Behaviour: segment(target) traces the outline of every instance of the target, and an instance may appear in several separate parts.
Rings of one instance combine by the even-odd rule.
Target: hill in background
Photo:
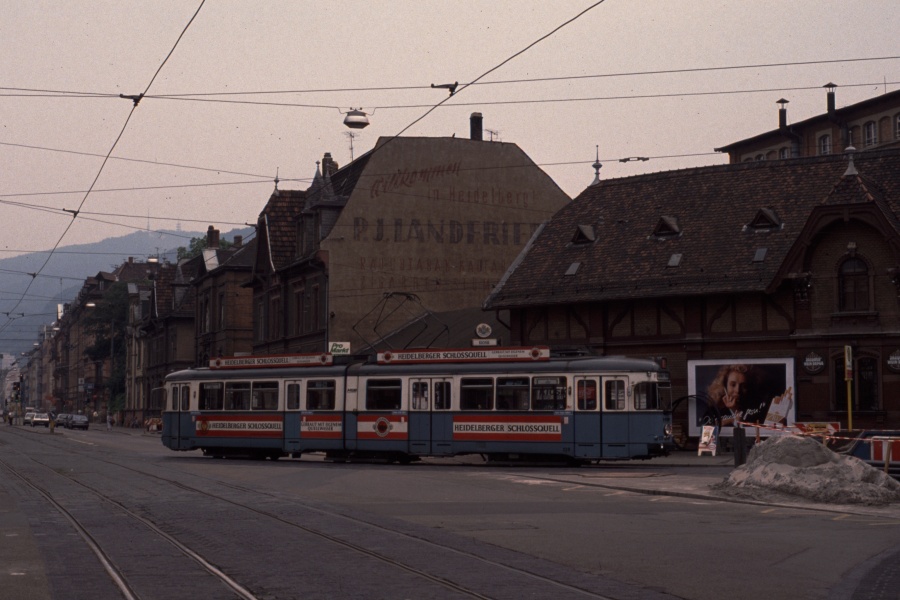
[[[18,356],[33,349],[40,327],[57,319],[57,305],[71,301],[82,287],[85,278],[96,275],[100,271],[110,272],[131,257],[136,261],[145,261],[152,256],[175,263],[177,248],[189,246],[192,238],[205,237],[206,231],[139,231],[125,236],[110,238],[94,243],[59,247],[37,277],[30,275],[41,268],[49,255],[49,251],[30,253],[0,260],[0,353]],[[253,227],[223,233],[222,238],[231,241],[235,235],[242,235],[246,238],[253,234]],[[33,283],[23,300],[22,295],[33,278]]]

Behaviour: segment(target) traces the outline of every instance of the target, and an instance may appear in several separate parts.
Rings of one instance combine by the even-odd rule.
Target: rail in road
[[[216,598],[378,597],[495,598],[547,597],[599,599],[629,597],[663,599],[671,596],[576,571],[529,556],[436,532],[427,538],[401,522],[377,523],[344,513],[337,509],[174,470],[164,470],[152,463],[138,465],[92,448],[74,449],[59,437],[39,436],[44,450],[3,454],[0,465],[61,516],[50,528],[73,527],[123,597],[139,599],[193,597]],[[32,432],[14,431],[13,435],[37,439]]]

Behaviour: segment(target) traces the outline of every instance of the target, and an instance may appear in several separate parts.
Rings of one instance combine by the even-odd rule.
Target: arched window
[[[789,153],[789,149],[787,147],[783,147],[778,150],[778,155],[779,159],[786,159],[790,157]]]
[[[832,151],[832,143],[830,134],[826,134],[819,137],[819,143],[818,145],[819,155],[830,155]]]
[[[859,258],[849,258],[840,265],[839,272],[839,311],[845,312],[869,311],[869,280],[867,264]]]

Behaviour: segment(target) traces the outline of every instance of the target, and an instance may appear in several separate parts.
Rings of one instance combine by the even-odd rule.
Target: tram
[[[651,457],[666,454],[673,445],[668,372],[653,360],[597,356],[555,357],[547,347],[385,351],[372,358],[336,357],[329,354],[284,355],[211,359],[209,367],[174,372],[165,379],[162,444],[175,451],[199,450],[212,457],[238,456],[275,459],[319,452],[334,461],[374,459],[407,463],[421,458],[479,454],[490,460],[565,460],[576,463]]]

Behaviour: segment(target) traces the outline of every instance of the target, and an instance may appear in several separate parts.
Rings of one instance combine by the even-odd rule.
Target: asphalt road
[[[415,465],[330,464],[318,457],[276,461],[217,460],[163,449],[157,436],[119,429],[64,432],[0,428],[0,522],[4,532],[0,592],[22,588],[36,599],[123,597],[76,523],[85,529],[140,598],[232,598],[241,596],[174,543],[180,542],[259,598],[671,598],[897,598],[896,574],[900,556],[900,510],[749,504],[717,499],[707,493],[709,483],[722,479],[731,469],[727,459],[641,462],[589,468],[484,466],[472,461],[447,460]]]

